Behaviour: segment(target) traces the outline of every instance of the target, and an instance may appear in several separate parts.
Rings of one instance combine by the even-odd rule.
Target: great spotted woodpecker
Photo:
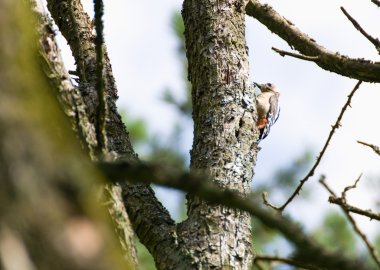
[[[254,82],[253,85],[257,87],[262,91],[256,98],[257,110],[258,119],[256,124],[260,131],[259,142],[267,137],[270,131],[271,126],[276,122],[278,118],[280,113],[279,102],[279,98],[280,94],[275,86],[271,83],[261,84]]]

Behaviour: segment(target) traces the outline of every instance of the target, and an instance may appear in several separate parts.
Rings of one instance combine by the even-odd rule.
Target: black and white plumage
[[[261,94],[256,97],[257,110],[257,114],[258,118],[256,124],[260,131],[259,142],[267,137],[270,131],[272,125],[274,125],[278,118],[280,113],[279,98],[280,94],[274,84],[269,83],[263,84],[253,83],[253,85],[257,87],[261,90]]]

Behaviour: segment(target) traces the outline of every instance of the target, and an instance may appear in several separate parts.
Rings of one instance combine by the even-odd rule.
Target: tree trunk
[[[192,84],[193,119],[195,128],[193,146],[191,153],[191,170],[204,170],[209,173],[218,185],[237,191],[243,195],[249,194],[253,170],[256,160],[258,134],[254,120],[255,106],[254,92],[250,89],[248,54],[245,39],[244,9],[247,1],[241,0],[202,1],[190,0],[185,0],[183,8],[187,54],[189,65],[189,78]],[[251,228],[250,217],[247,213],[222,206],[211,206],[196,197],[188,196],[188,219],[179,226],[179,235],[196,263],[198,269],[250,269],[252,257]]]

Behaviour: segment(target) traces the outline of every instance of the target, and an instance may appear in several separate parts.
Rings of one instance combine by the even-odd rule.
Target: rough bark
[[[97,141],[94,125],[90,122],[86,112],[86,108],[79,90],[72,83],[70,76],[65,67],[56,41],[54,32],[52,28],[51,21],[46,14],[43,14],[43,10],[37,8],[37,5],[34,9],[36,18],[38,21],[37,28],[39,37],[40,53],[44,72],[49,80],[52,90],[56,90],[56,95],[64,112],[69,119],[73,130],[77,135],[83,147],[90,155],[94,160],[96,151]],[[115,227],[118,231],[120,242],[124,250],[124,254],[128,261],[133,262],[137,267],[137,256],[134,241],[134,233],[131,226],[123,204],[121,203],[121,195],[120,188],[115,187],[106,187],[106,199]],[[32,1],[32,5],[36,4]]]
[[[200,170],[208,172],[219,186],[229,188],[245,196],[250,190],[250,185],[253,174],[252,170],[256,160],[258,132],[255,125],[254,116],[255,105],[253,92],[250,86],[247,50],[245,39],[244,8],[247,2],[239,0],[211,1],[185,0],[183,8],[187,54],[189,65],[189,78],[192,84],[193,119],[195,128],[193,146],[191,153],[191,170]],[[250,269],[252,257],[251,228],[249,215],[245,212],[222,206],[212,206],[196,197],[188,196],[188,219],[179,226],[178,230],[183,245],[187,248],[195,262],[198,269]]]
[[[154,257],[157,268],[162,269],[189,269],[189,263],[179,247],[175,230],[175,224],[168,212],[156,198],[150,186],[146,184],[132,184],[126,183],[121,186],[121,192],[118,186],[114,186],[110,196],[117,199],[120,193],[133,227],[140,240],[144,244]],[[96,84],[96,56],[93,30],[88,16],[84,11],[80,1],[76,0],[54,1],[48,0],[48,7],[57,25],[69,44],[77,64],[77,71],[79,75],[80,83],[79,87],[81,95],[85,103],[89,119],[94,125],[97,105]],[[105,69],[107,118],[106,129],[108,158],[115,160],[121,160],[125,159],[135,162],[139,161],[132,148],[127,131],[116,108],[117,91],[109,59],[105,50]],[[122,223],[121,227],[126,225]]]
[[[27,270],[38,269],[127,269],[130,265],[123,262],[122,256],[117,248],[117,244],[104,208],[94,198],[95,185],[101,184],[101,178],[81,149],[72,132],[69,124],[59,108],[59,104],[48,87],[38,59],[37,40],[31,27],[35,25],[25,1],[4,0],[0,2],[0,151],[0,269],[23,269]]]

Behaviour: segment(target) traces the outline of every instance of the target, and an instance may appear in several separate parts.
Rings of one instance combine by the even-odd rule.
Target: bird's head
[[[271,83],[261,84],[259,84],[255,82],[253,84],[257,87],[263,92],[278,92],[275,85]]]

